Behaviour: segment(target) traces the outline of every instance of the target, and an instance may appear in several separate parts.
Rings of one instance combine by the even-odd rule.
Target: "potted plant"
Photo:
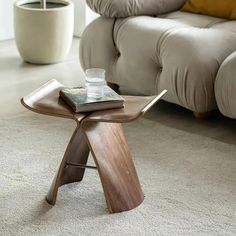
[[[39,64],[48,64],[60,62],[65,58],[70,48],[73,36],[74,20],[74,9],[73,3],[69,0],[17,0],[14,5],[14,26],[16,43],[21,56],[27,62]]]

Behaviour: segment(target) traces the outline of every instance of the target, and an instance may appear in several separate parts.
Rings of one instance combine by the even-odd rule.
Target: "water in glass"
[[[87,97],[89,98],[93,98],[98,99],[102,98],[104,94],[104,90],[105,80],[102,78],[95,77],[91,78],[87,77],[86,80]]]
[[[86,80],[87,96],[89,98],[101,99],[104,95],[105,75],[105,70],[100,68],[90,68],[85,71],[86,76]]]

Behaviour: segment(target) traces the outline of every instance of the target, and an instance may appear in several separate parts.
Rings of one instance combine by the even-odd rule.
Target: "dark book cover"
[[[89,98],[87,96],[86,89],[84,88],[79,87],[75,88],[63,88],[60,92],[60,96],[73,110],[73,111],[77,113],[82,112],[87,112],[99,110],[111,109],[116,108],[120,108],[124,107],[124,99],[108,86],[104,86],[104,95],[101,99],[97,99]]]

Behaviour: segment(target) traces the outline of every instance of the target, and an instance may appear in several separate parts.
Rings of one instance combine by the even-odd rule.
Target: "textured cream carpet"
[[[43,116],[24,111],[21,115],[0,120],[0,235],[40,235],[44,236],[63,235],[175,235],[236,235],[236,148],[233,130],[234,125],[227,129],[231,134],[231,142],[228,136],[221,136],[225,131],[225,127],[212,121],[213,125],[202,124],[192,118],[190,123],[186,120],[180,129],[172,126],[164,114],[160,120],[151,119],[151,115],[139,121],[125,126],[126,133],[145,195],[145,199],[142,205],[131,211],[118,214],[111,214],[107,212],[102,190],[96,171],[87,170],[83,182],[65,186],[60,189],[57,204],[53,208],[46,203],[44,199],[74,127],[73,121]],[[181,114],[175,118],[177,126],[180,122]],[[212,132],[215,132],[215,138],[210,137]],[[90,165],[93,160],[90,156]]]

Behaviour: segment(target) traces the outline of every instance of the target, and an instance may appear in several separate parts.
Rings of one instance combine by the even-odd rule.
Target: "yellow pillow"
[[[181,10],[184,11],[189,12],[202,14],[217,17],[224,18],[232,20],[236,20],[236,0],[188,0],[182,8]]]

